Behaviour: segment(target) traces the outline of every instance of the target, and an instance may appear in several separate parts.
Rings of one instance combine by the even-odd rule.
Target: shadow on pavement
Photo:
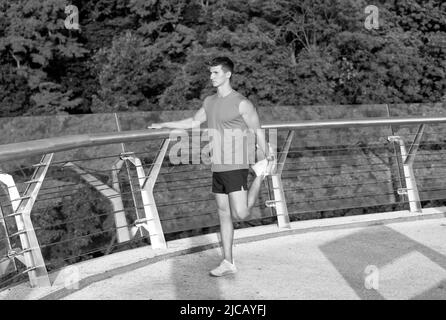
[[[175,289],[175,299],[180,300],[198,300],[202,299],[217,300],[223,299],[219,284],[219,279],[209,276],[209,271],[217,266],[221,261],[220,249],[216,249],[216,245],[211,245],[214,249],[210,250],[191,250],[197,252],[193,255],[185,255],[172,259],[171,272],[171,276]],[[190,237],[190,248],[200,246],[199,240]]]
[[[380,292],[380,285],[376,291],[370,282],[366,285],[367,278],[375,267],[378,271],[400,259],[404,256],[416,254],[419,256],[423,256],[435,263],[440,268],[446,270],[446,257],[434,250],[386,226],[377,226],[375,227],[369,227],[360,231],[335,240],[321,246],[320,249],[327,258],[361,299],[371,299],[380,300],[387,299]],[[446,299],[446,279],[444,281],[425,291],[408,299]],[[407,281],[412,281],[408,275],[396,273],[396,277],[404,278],[408,276]],[[403,294],[404,296],[405,292],[397,291],[393,295]],[[397,286],[397,290],[403,290],[401,286]],[[410,283],[406,283],[403,287],[410,286]],[[390,279],[396,283],[397,279]],[[410,266],[409,267],[414,268],[417,266]]]

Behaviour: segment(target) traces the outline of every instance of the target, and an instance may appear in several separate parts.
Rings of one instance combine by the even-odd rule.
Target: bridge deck
[[[0,299],[163,299],[446,299],[446,219],[444,213],[423,210],[424,214],[415,215],[405,212],[346,217],[295,223],[292,230],[277,232],[277,226],[268,226],[236,230],[237,243],[234,250],[238,273],[227,277],[215,278],[208,276],[208,271],[220,262],[220,249],[216,246],[217,234],[209,235],[170,242],[168,250],[161,255],[154,253],[148,248],[140,248],[78,264],[82,279],[77,290],[64,289],[44,291],[26,289],[24,285],[0,293]],[[207,250],[185,254],[187,247]]]

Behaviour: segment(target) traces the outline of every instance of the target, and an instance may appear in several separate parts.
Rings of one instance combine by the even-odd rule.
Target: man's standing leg
[[[217,209],[220,223],[220,228],[221,234],[224,259],[232,263],[233,261],[232,254],[232,250],[234,231],[229,202],[229,198],[227,194],[221,193],[214,193],[217,205]]]
[[[230,209],[228,195],[223,193],[214,193],[217,202],[217,206],[220,223],[220,228],[224,259],[218,267],[210,271],[211,276],[222,276],[235,273],[237,270],[233,261],[232,255],[232,251],[234,231]]]

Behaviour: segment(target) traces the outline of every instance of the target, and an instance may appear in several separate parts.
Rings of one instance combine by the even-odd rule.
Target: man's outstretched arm
[[[187,129],[194,128],[198,127],[202,123],[206,121],[206,113],[203,107],[196,112],[196,114],[192,117],[177,121],[158,123],[154,123],[147,127],[150,129],[171,128],[172,129]]]

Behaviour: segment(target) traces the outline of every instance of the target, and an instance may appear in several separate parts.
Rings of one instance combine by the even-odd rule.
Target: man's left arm
[[[268,160],[272,160],[272,155],[269,154],[269,148],[267,148],[265,136],[263,131],[260,126],[260,121],[256,110],[252,103],[248,100],[243,100],[239,105],[239,112],[242,116],[249,129],[253,130],[256,134],[257,138],[257,143],[259,147],[263,152],[263,153]]]

